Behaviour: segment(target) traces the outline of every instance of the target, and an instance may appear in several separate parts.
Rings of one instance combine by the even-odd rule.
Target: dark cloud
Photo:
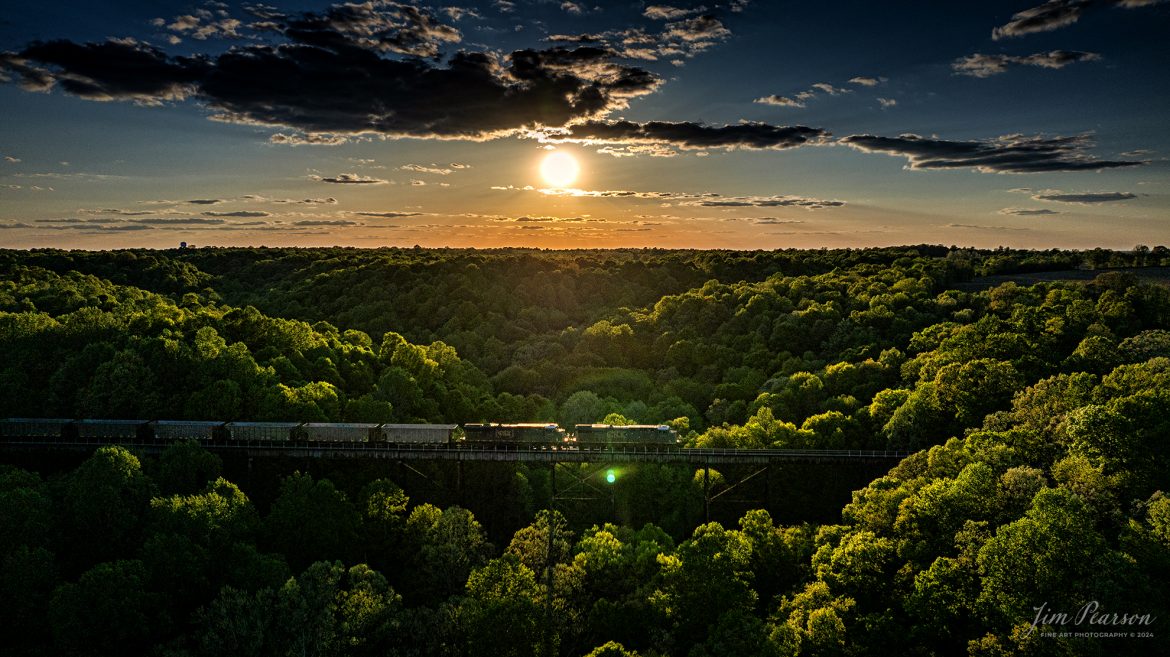
[[[1105,192],[1069,193],[1050,190],[1035,194],[1031,198],[1038,200],[1077,204],[1094,204],[1129,200],[1137,198],[1136,194],[1125,192]]]
[[[1080,17],[1087,7],[1094,3],[1090,0],[1050,0],[1042,4],[1016,13],[1008,23],[993,30],[992,37],[997,40],[1006,37],[1015,37],[1036,32],[1049,31],[1075,23]]]
[[[336,184],[372,184],[376,185],[383,184],[388,184],[387,180],[370,177],[361,176],[360,174],[350,173],[343,173],[333,177],[324,177],[314,176],[313,178],[322,182]]]
[[[333,226],[337,227],[354,226],[362,225],[357,222],[346,220],[301,220],[293,223],[293,225],[302,227],[319,226]]]
[[[661,81],[645,70],[611,64],[611,51],[590,47],[515,51],[503,63],[484,53],[458,53],[444,69],[417,61],[386,60],[364,51],[329,52],[295,45],[273,49],[256,48],[223,54],[202,89],[225,120],[273,125],[290,125],[310,133],[373,133],[396,136],[484,139],[508,134],[525,126],[559,126],[578,118],[595,116],[626,106],[628,99],[655,90]]]
[[[186,203],[200,205],[211,205],[218,204],[224,202],[224,199],[195,199],[186,201]],[[169,201],[164,201],[161,203],[169,203]]]
[[[614,49],[591,46],[519,50],[502,56],[492,52],[457,52],[442,63],[419,58],[436,56],[438,44],[458,42],[458,31],[442,24],[429,11],[405,4],[375,1],[358,4],[337,4],[324,12],[283,19],[275,43],[249,43],[216,55],[172,57],[149,45],[121,40],[81,44],[63,40],[32,43],[20,51],[0,54],[0,76],[19,81],[26,89],[46,92],[55,89],[92,100],[128,100],[150,105],[191,98],[212,110],[214,120],[297,130],[272,136],[272,142],[286,144],[332,144],[360,134],[388,137],[487,139],[542,126],[562,126],[572,121],[595,118],[625,107],[632,98],[653,92],[663,81],[646,70],[616,62],[622,55]],[[715,18],[699,17],[668,26],[674,40],[695,51],[726,31]]]
[[[33,228],[33,226],[29,224],[25,223],[21,223],[0,223],[0,229],[22,229]]]
[[[171,57],[151,46],[133,41],[111,40],[101,43],[79,44],[63,40],[34,42],[18,53],[0,53],[0,72],[8,72],[18,78],[22,87],[30,91],[47,92],[55,88],[89,100],[127,100],[149,105],[185,99],[195,93],[201,79],[209,70],[208,62],[200,58]]]
[[[1076,23],[1087,10],[1098,7],[1110,7],[1135,8],[1159,4],[1164,0],[1050,0],[1042,4],[1016,13],[1009,22],[993,29],[992,38],[998,40],[1007,37],[1017,37],[1033,33],[1050,31]]]
[[[984,78],[1005,72],[1010,66],[1032,66],[1053,69],[1059,69],[1076,62],[1101,60],[1100,54],[1078,51],[1055,50],[1053,51],[1022,56],[975,54],[957,59],[951,65],[956,74]]]
[[[271,216],[271,213],[263,211],[258,211],[243,210],[239,211],[218,212],[210,211],[201,213],[208,217],[225,217],[248,218],[266,217]]]
[[[1069,171],[1093,171],[1142,165],[1146,162],[1099,160],[1086,152],[1092,145],[1092,139],[1086,135],[1049,137],[1039,136],[1010,135],[982,141],[950,141],[907,134],[896,137],[886,137],[870,135],[853,135],[842,138],[839,142],[864,152],[877,152],[908,158],[910,169],[954,169],[969,168],[988,173],[1027,173]]]
[[[803,126],[776,126],[760,123],[744,123],[721,126],[712,126],[691,122],[672,122],[654,121],[643,123],[622,120],[618,121],[589,121],[575,124],[563,131],[551,132],[541,136],[543,140],[556,142],[563,141],[588,144],[666,144],[685,149],[786,149],[823,141],[829,135],[825,130]]]

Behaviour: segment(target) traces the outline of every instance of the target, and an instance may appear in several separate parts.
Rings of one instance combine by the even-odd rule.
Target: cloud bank
[[[1136,194],[1125,192],[1102,192],[1070,193],[1051,190],[1047,190],[1033,195],[1032,198],[1036,200],[1076,204],[1094,204],[1124,201],[1137,198]]]
[[[1089,154],[1088,149],[1094,144],[1088,135],[1046,137],[1040,136],[1009,135],[987,140],[973,141],[956,141],[905,134],[897,137],[886,137],[871,135],[853,135],[842,138],[838,142],[864,152],[878,153],[907,158],[909,169],[972,169],[987,173],[1024,173],[1094,171],[1143,165],[1142,161],[1100,160]]]
[[[728,149],[780,150],[821,142],[830,135],[824,129],[802,126],[776,126],[768,124],[748,122],[721,126],[713,126],[692,122],[651,121],[642,123],[624,120],[614,121],[588,121],[572,125],[563,130],[545,132],[534,135],[542,141],[579,143],[588,145],[637,144],[649,144],[668,145],[686,150]]]
[[[325,11],[292,17],[276,15],[265,26],[275,43],[249,42],[216,55],[172,56],[151,45],[127,39],[85,44],[59,40],[32,43],[18,51],[0,53],[0,78],[15,81],[31,92],[59,91],[93,101],[129,101],[149,106],[191,100],[210,108],[214,120],[295,130],[273,134],[272,142],[284,144],[334,144],[357,135],[451,139],[489,139],[527,128],[555,126],[601,117],[658,88],[663,80],[646,70],[618,62],[621,53],[608,47],[589,46],[515,50],[509,54],[461,51],[443,59],[442,46],[461,42],[461,33],[426,10],[400,3],[372,1],[334,5]],[[700,16],[666,25],[671,40],[694,50],[725,36],[726,29],[713,17]]]

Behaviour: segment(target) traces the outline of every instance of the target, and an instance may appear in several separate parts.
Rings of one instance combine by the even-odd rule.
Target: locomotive
[[[678,447],[678,433],[668,425],[622,425],[600,424],[576,424],[575,429],[575,442],[579,448],[592,450],[609,449],[626,449],[636,447],[647,447],[662,450]]]
[[[534,448],[545,447],[560,447],[566,443],[565,431],[554,423],[468,423],[463,426],[466,444],[493,445],[498,447],[513,446],[526,446]]]

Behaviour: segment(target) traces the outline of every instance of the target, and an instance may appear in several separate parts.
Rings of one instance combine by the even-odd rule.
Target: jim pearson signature
[[[1107,613],[1101,611],[1099,602],[1094,600],[1086,603],[1073,613],[1054,611],[1050,610],[1047,602],[1032,608],[1036,613],[1028,633],[1034,632],[1040,626],[1065,626],[1069,625],[1082,626],[1110,627],[1127,626],[1151,626],[1158,617],[1149,614],[1129,613]]]

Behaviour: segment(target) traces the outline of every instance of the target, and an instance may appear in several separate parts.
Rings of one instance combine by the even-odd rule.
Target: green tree
[[[284,478],[280,493],[264,522],[264,531],[270,545],[282,551],[292,566],[305,565],[317,560],[351,555],[358,536],[360,517],[343,493],[327,479],[316,481],[308,474],[298,472]]]
[[[84,569],[95,563],[130,555],[141,538],[142,523],[149,507],[150,483],[143,473],[139,460],[123,447],[101,447],[79,467],[55,485],[54,493],[60,513],[59,538],[62,556],[72,568]]]
[[[162,494],[169,495],[176,494],[180,495],[191,494],[204,489],[207,484],[219,477],[223,469],[222,459],[217,455],[208,451],[193,441],[179,441],[164,449],[151,473],[151,478],[158,486]]]
[[[55,647],[63,653],[77,655],[111,655],[142,654],[152,645],[155,637],[166,636],[170,620],[159,614],[161,596],[147,590],[147,575],[141,561],[115,561],[99,564],[84,573],[77,583],[68,583],[59,588],[53,596],[49,609],[53,630]]]
[[[750,585],[751,543],[738,532],[725,530],[717,523],[708,523],[697,528],[691,538],[680,544],[674,555],[660,555],[662,578],[660,587],[651,597],[652,602],[664,611],[671,624],[673,639],[683,653],[707,638],[709,629],[717,623],[720,615],[740,611],[751,612],[758,597]]]
[[[515,555],[506,554],[471,572],[467,582],[467,599],[463,606],[470,654],[490,654],[502,657],[528,657],[535,654],[543,638],[540,625],[542,614],[540,603],[541,594],[533,571],[521,563]]]

